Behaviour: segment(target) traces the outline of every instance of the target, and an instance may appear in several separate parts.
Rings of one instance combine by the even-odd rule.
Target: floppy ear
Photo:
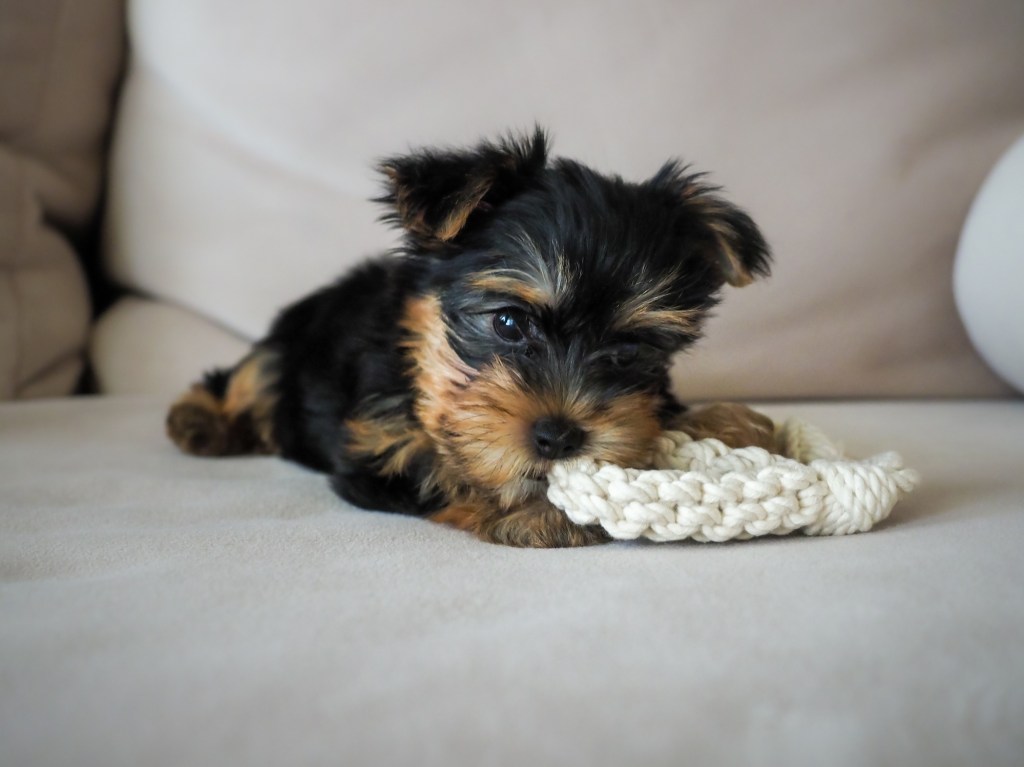
[[[648,182],[653,186],[671,191],[687,231],[707,242],[706,254],[725,282],[738,287],[750,284],[755,278],[768,275],[770,271],[770,250],[761,232],[748,214],[719,196],[719,188],[703,182],[704,173],[687,174],[685,167],[674,161],[667,164]]]
[[[456,238],[464,228],[474,212],[492,209],[516,194],[547,165],[547,138],[542,128],[536,127],[531,135],[517,137],[510,135],[496,142],[483,142],[469,150],[447,150],[425,149],[411,154],[384,159],[377,168],[385,177],[385,194],[376,200],[388,206],[390,210],[382,218],[401,227],[418,244],[428,247],[437,247]]]

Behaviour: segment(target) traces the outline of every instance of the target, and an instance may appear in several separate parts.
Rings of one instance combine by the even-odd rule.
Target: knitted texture
[[[888,516],[896,502],[919,483],[918,473],[904,467],[900,455],[889,451],[861,461],[844,458],[841,449],[816,427],[793,418],[776,428],[776,442],[782,455],[756,447],[733,449],[716,439],[693,440],[683,432],[665,432],[656,447],[650,471],[590,461],[556,465],[549,474],[548,499],[574,522],[583,525],[599,523],[615,539],[647,538],[656,541],[692,540],[718,542],[769,535],[783,535],[799,530],[809,535],[841,535],[866,531]]]

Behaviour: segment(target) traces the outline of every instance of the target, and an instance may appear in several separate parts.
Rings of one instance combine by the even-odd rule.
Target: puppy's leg
[[[436,494],[423,494],[419,485],[409,477],[402,475],[394,475],[386,476],[375,473],[370,467],[343,472],[336,472],[331,477],[331,486],[341,498],[363,509],[391,512],[414,515],[422,515],[436,509],[440,503]]]
[[[752,446],[761,447],[773,452],[777,450],[773,422],[768,418],[744,405],[736,403],[716,403],[675,415],[668,428],[684,431],[695,440],[710,438],[718,439],[733,448]]]
[[[434,521],[450,525],[473,533],[486,542],[525,548],[555,548],[585,546],[605,543],[611,540],[602,528],[594,526],[582,526],[572,523],[564,514],[545,499],[539,498],[524,503],[510,511],[501,511],[482,498],[456,502],[429,517]]]
[[[167,416],[166,425],[168,436],[184,452],[201,456],[219,456],[276,452],[273,430],[273,415],[276,402],[274,354],[258,347],[232,370],[218,370],[206,375],[202,381],[195,384],[172,405]]]

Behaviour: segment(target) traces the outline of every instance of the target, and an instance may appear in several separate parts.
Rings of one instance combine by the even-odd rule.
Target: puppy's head
[[[387,218],[400,226],[406,234],[405,256],[417,264],[421,284],[403,319],[418,397],[416,414],[459,480],[511,504],[543,489],[543,478],[553,462],[586,457],[633,466],[646,461],[666,415],[675,406],[667,390],[670,355],[695,341],[725,282],[739,287],[768,272],[769,251],[753,220],[676,162],[668,163],[648,181],[633,183],[605,176],[569,160],[548,161],[545,136],[539,129],[530,136],[486,143],[466,151],[426,151],[385,161]]]

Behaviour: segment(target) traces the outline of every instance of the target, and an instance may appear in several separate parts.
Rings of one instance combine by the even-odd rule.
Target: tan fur
[[[448,215],[438,228],[435,235],[443,241],[451,241],[464,228],[470,216],[479,205],[493,184],[493,178],[488,177],[474,180],[460,195],[460,199],[452,208]]]
[[[578,424],[588,435],[584,454],[595,459],[634,465],[647,459],[650,446],[659,429],[656,399],[642,394],[625,395],[609,402],[597,402],[588,398],[586,392],[566,391],[535,391],[528,389],[513,371],[498,361],[482,369],[469,385],[460,390],[438,417],[443,429],[439,437],[453,457],[463,480],[492,491],[501,506],[508,508],[543,490],[542,479],[550,467],[549,463],[536,457],[531,442],[532,426],[538,419],[550,416],[564,417]]]
[[[166,422],[167,435],[182,451],[190,454],[212,456],[225,454],[229,449],[230,438],[227,420],[223,416],[221,402],[200,384],[196,384],[180,397],[170,408]]]
[[[232,377],[225,396],[224,411],[229,420],[235,420],[247,413],[252,420],[258,443],[255,447],[256,452],[277,452],[273,433],[273,413],[276,406],[276,395],[273,390],[274,379],[272,370],[275,360],[270,352],[256,349],[241,365]]]
[[[726,282],[735,287],[743,287],[753,282],[753,277],[742,263],[741,259],[734,246],[735,233],[724,223],[724,215],[728,208],[727,204],[713,193],[711,189],[698,182],[693,182],[683,192],[683,200],[691,207],[696,208],[711,227],[716,246],[716,256]]]
[[[498,271],[479,275],[471,281],[471,285],[476,289],[513,297],[533,306],[544,306],[552,304],[554,298],[549,292],[525,279],[525,275]]]
[[[664,329],[686,334],[695,334],[699,329],[699,322],[702,315],[701,311],[693,309],[666,309],[651,305],[640,304],[635,306],[628,307],[626,311],[619,315],[616,327],[621,330],[642,329]]]
[[[694,439],[715,438],[734,448],[739,448],[751,446],[761,447],[774,452],[777,448],[773,422],[768,418],[744,405],[736,403],[717,403],[683,413],[670,427],[682,430]]]
[[[456,396],[460,388],[467,385],[474,371],[465,365],[450,346],[438,299],[434,295],[413,299],[407,303],[401,325],[410,335],[410,340],[406,345],[406,350],[412,364],[412,370],[418,395],[415,407],[417,416],[427,433],[436,441],[443,431],[442,421],[450,399]]]
[[[273,377],[274,356],[266,350],[256,349],[233,372],[223,399],[218,399],[201,384],[195,384],[173,404],[168,414],[166,425],[168,435],[182,451],[197,455],[213,456],[252,453],[275,453],[277,449],[273,435],[273,415],[277,397],[273,391]]]
[[[664,329],[684,333],[697,333],[702,312],[695,309],[674,309],[665,307],[666,297],[676,277],[674,274],[669,274],[640,290],[625,303],[616,308],[616,317],[614,325],[617,330],[645,329]]]
[[[560,511],[543,498],[534,499],[519,505],[512,511],[500,510],[485,499],[472,498],[451,504],[430,517],[434,521],[452,526],[472,533],[482,540],[493,543],[518,547],[539,548],[573,547],[599,544],[611,540],[601,527],[586,527],[575,525]]]
[[[389,415],[384,417],[351,419],[345,424],[349,432],[350,441],[347,446],[347,451],[355,457],[371,457],[384,459],[380,467],[381,472],[386,475],[396,475],[404,472],[414,458],[432,450],[432,441],[417,425],[404,415]]]
[[[629,394],[607,402],[594,400],[581,382],[576,390],[568,375],[559,391],[529,389],[514,370],[497,359],[476,372],[468,368],[451,349],[437,300],[428,296],[409,302],[402,325],[412,334],[408,347],[418,397],[415,406],[416,415],[441,458],[437,479],[449,497],[460,497],[468,486],[487,497],[490,504],[505,511],[543,494],[549,463],[537,457],[531,443],[532,426],[540,417],[557,416],[575,421],[588,435],[583,454],[594,459],[636,465],[648,460],[650,447],[659,430],[657,398],[642,394]]]
[[[379,168],[390,181],[395,192],[395,208],[403,227],[411,233],[427,240],[434,238],[442,242],[450,241],[464,228],[470,216],[479,205],[493,184],[494,179],[488,176],[472,180],[460,194],[459,199],[453,203],[447,216],[436,227],[426,221],[426,210],[415,205],[410,199],[407,185],[403,183],[396,168],[388,165]]]
[[[718,224],[716,219],[710,219],[710,225],[715,234],[718,248],[717,252],[720,266],[726,282],[735,287],[745,287],[753,282],[753,276],[748,272],[734,246],[733,240],[734,236],[733,232],[726,227]]]

